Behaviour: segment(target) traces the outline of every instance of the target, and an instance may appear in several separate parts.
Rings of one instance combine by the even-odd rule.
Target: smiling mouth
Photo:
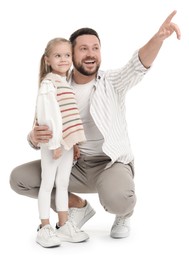
[[[85,61],[84,63],[88,65],[92,65],[95,64],[95,61]]]

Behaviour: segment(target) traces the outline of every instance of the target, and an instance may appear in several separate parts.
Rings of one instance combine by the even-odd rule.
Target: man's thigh
[[[126,190],[134,189],[134,179],[133,181],[134,175],[134,168],[132,163],[126,164],[121,163],[119,162],[115,162],[111,167],[106,169],[99,175],[97,183],[98,190],[101,189],[109,191],[108,192],[113,190],[117,191],[116,190],[128,189]]]
[[[96,193],[97,191],[96,185],[99,175],[103,172],[107,165],[110,161],[110,158],[106,156],[82,156],[73,168],[70,177],[69,190],[70,192],[83,193]]]

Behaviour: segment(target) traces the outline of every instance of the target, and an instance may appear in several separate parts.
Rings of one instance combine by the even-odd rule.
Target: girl
[[[46,125],[52,130],[53,136],[47,144],[40,142],[41,156],[41,165],[42,169],[41,180],[41,184],[38,196],[39,215],[41,220],[41,224],[39,227],[36,242],[45,247],[50,247],[59,246],[62,241],[77,242],[86,241],[89,237],[85,232],[78,229],[74,223],[68,217],[68,186],[70,174],[73,163],[73,146],[77,150],[76,144],[86,140],[74,93],[67,80],[72,63],[72,47],[70,42],[63,38],[55,38],[48,42],[47,46],[44,53],[41,58],[39,81],[40,85],[37,98],[36,111],[36,117],[35,124]],[[58,214],[58,222],[54,231],[49,221],[51,193],[55,184],[56,190],[55,198],[56,202],[56,210]]]

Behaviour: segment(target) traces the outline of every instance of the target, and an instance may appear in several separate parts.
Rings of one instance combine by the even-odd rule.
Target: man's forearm
[[[161,39],[157,34],[153,36],[148,43],[144,45],[139,51],[139,58],[144,67],[149,68],[152,64],[157,56],[160,50],[163,43],[162,39]]]

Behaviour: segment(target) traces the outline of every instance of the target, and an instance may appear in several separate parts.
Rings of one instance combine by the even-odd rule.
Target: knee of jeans
[[[136,204],[136,196],[134,191],[130,191],[125,194],[113,194],[113,196],[110,195],[100,200],[102,205],[107,212],[112,213],[118,215],[123,215],[123,216],[131,214],[133,212],[135,204]]]

